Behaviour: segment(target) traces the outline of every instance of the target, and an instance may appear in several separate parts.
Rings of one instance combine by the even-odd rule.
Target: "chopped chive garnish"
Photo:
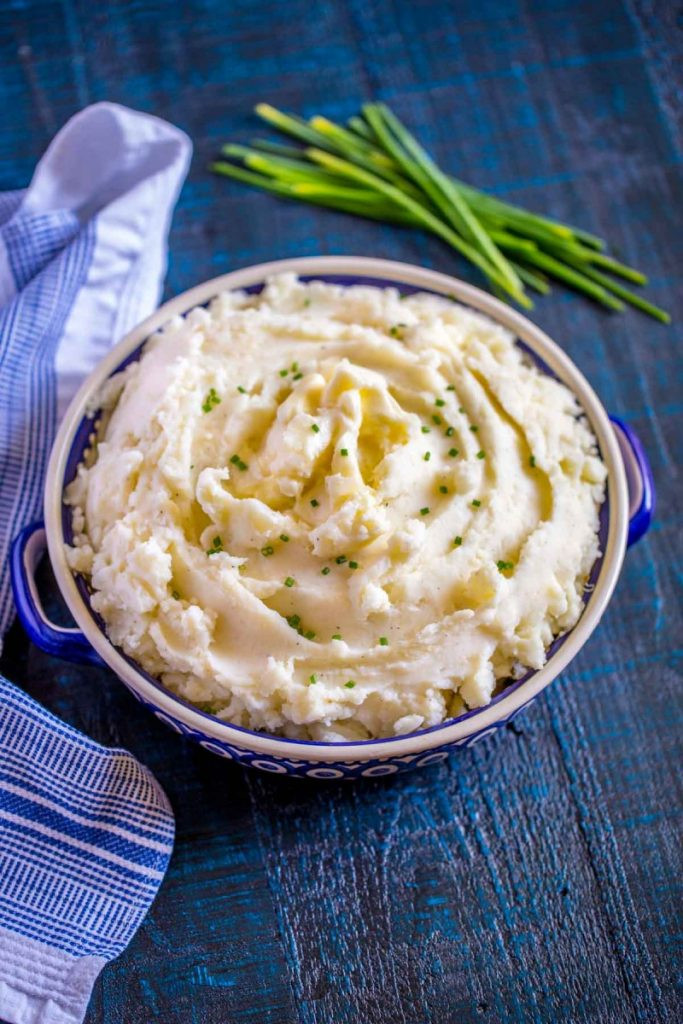
[[[345,687],[350,689],[355,687],[356,683],[352,680],[348,680],[344,685],[345,685]]]
[[[315,508],[319,506],[319,502],[317,499],[313,498],[310,502],[311,506]]]
[[[293,364],[292,362],[291,368],[292,372],[298,372],[299,368],[299,366],[298,362],[294,362]]]
[[[390,328],[389,332],[392,337],[397,338],[401,338],[401,330],[407,326],[405,323],[401,323],[394,325]]]
[[[473,499],[471,503],[473,507],[480,507],[482,502],[478,499]]]
[[[459,451],[457,448],[450,448],[448,454],[449,456],[454,458],[458,455]]]
[[[428,515],[430,512],[430,508],[428,507],[424,507],[420,509],[420,513],[423,517],[424,516]]]
[[[243,461],[240,458],[237,463],[237,466],[240,471],[246,471],[248,468],[248,464],[247,464]]]
[[[173,590],[171,595],[173,599],[178,600],[179,600],[180,596],[178,591],[177,590]]]
[[[426,434],[431,432],[430,431],[430,427],[423,425],[421,428],[422,433]]]
[[[332,635],[331,639],[334,640],[342,640],[342,638],[341,634],[337,634],[339,633]]]
[[[267,557],[273,555],[275,549],[270,545],[266,545],[261,550],[261,554]]]
[[[348,563],[348,567],[353,570],[358,568],[359,564],[355,561],[351,560]]]
[[[508,571],[514,569],[514,563],[506,561],[500,560],[496,564],[498,569],[501,571]]]
[[[448,490],[447,486],[443,485],[440,485],[439,489],[440,493],[444,494],[448,494]]]
[[[472,432],[478,432],[479,428],[477,425],[470,425],[469,430]]]
[[[304,637],[309,640],[313,640],[315,637],[315,632],[311,630],[309,630],[304,633]]]
[[[279,375],[284,378],[288,373],[289,372],[286,368],[279,371]]]
[[[453,385],[448,385],[446,389],[448,391],[455,391],[455,386]]]
[[[322,573],[320,574],[327,575],[331,572],[330,568],[326,566],[322,568],[321,572]]]
[[[212,547],[207,553],[209,556],[222,551],[223,549],[223,545],[220,536],[215,536],[212,542]]]
[[[300,371],[294,375],[292,379],[295,381],[302,379],[303,375]]]
[[[445,436],[450,437],[454,435],[455,431],[454,427],[449,425],[445,431]]]
[[[456,536],[453,542],[454,546],[461,546],[462,542],[462,537],[460,536]]]
[[[431,451],[426,451],[423,456],[423,460],[427,462],[430,461],[431,455]]]
[[[221,402],[221,398],[217,394],[214,388],[210,388],[202,404],[202,410],[206,413],[210,412],[215,406]]]
[[[340,454],[345,457],[348,456],[349,453],[347,448],[343,448],[340,450]]]
[[[529,458],[529,464],[531,468],[535,468],[536,464],[535,456],[531,455]]]
[[[335,560],[337,564],[343,564],[348,560],[346,555],[339,555]]]
[[[477,458],[480,459],[480,460],[485,458],[485,452],[482,450],[480,450],[477,454]]]
[[[295,584],[295,580],[291,577],[288,576],[284,581],[284,585],[289,588],[292,588]]]
[[[320,430],[319,426],[315,423],[314,422],[311,426],[311,430],[315,433],[319,433],[321,431]]]
[[[442,419],[439,415],[435,414],[433,415],[432,416],[432,422],[436,425],[438,426],[442,424]]]
[[[290,538],[289,537],[289,536],[285,534],[281,534],[279,538],[282,542],[288,542]]]
[[[316,675],[315,674],[311,674],[309,678],[309,685],[315,684],[317,681]]]
[[[459,406],[458,411],[462,414],[464,414],[465,410],[463,406]]]
[[[240,459],[239,455],[235,454],[234,453],[230,459],[230,463],[237,465],[241,460]]]
[[[245,388],[241,386],[237,386],[237,391],[242,394],[246,394],[247,392]]]
[[[435,405],[438,407],[442,407],[445,406],[445,402],[442,398],[437,398],[435,401]]]
[[[382,646],[387,646],[388,644],[388,638],[384,636],[380,636],[382,637],[379,637],[379,644]]]
[[[286,618],[287,623],[291,628],[297,629],[300,625],[301,620],[299,614],[294,614]]]

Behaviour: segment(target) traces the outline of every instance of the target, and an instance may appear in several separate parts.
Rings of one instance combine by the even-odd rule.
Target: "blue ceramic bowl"
[[[625,423],[609,418],[590,386],[567,356],[530,321],[484,292],[457,280],[426,269],[369,258],[319,257],[282,261],[236,271],[199,286],[170,301],[128,335],[113,350],[81,387],[66,413],[52,450],[45,490],[45,522],[31,525],[18,536],[12,550],[11,571],[18,614],[31,639],[46,652],[73,661],[108,665],[141,703],[172,729],[217,755],[269,772],[325,780],[387,775],[444,760],[454,748],[469,746],[508,723],[552,681],[581,648],[597,624],[616,584],[627,544],[636,541],[648,527],[654,502],[651,473],[640,443]],[[62,503],[65,486],[72,480],[93,431],[92,399],[106,379],[139,356],[145,340],[173,315],[183,314],[229,288],[259,291],[268,275],[293,270],[302,277],[347,285],[398,286],[403,293],[423,291],[452,296],[509,328],[543,369],[564,382],[574,392],[594,429],[608,473],[607,497],[601,511],[600,537],[602,554],[593,567],[580,620],[570,632],[554,640],[544,667],[509,685],[485,707],[466,713],[437,726],[394,738],[340,743],[288,740],[228,724],[177,697],[109,642],[101,618],[92,610],[85,581],[69,571],[64,546],[72,541],[70,510]],[[57,583],[78,626],[64,630],[50,623],[41,608],[34,581],[34,571],[46,544]]]

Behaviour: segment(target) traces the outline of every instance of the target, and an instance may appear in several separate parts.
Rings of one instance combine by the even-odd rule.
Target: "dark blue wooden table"
[[[612,317],[559,290],[539,304],[532,317],[566,347],[611,409],[636,426],[651,456],[659,494],[658,517],[648,537],[629,553],[617,592],[599,629],[564,677],[508,730],[438,766],[388,781],[316,786],[242,772],[170,733],[143,711],[107,671],[69,667],[36,652],[15,627],[6,645],[1,670],[61,716],[100,741],[126,746],[153,769],[171,798],[177,817],[177,843],[168,876],[146,921],[125,953],[104,970],[95,990],[87,1022],[113,1024],[457,1024],[476,1022],[653,1022],[681,1020],[675,985],[681,928],[680,771],[681,524],[682,158],[681,112],[683,11],[678,3],[640,0],[474,0],[468,3],[386,0],[255,2],[8,0],[0,6],[0,189],[24,186],[52,134],[79,107],[106,98],[156,113],[181,125],[195,142],[195,157],[172,230],[168,295],[232,268],[268,259],[315,253],[360,253],[419,262],[477,281],[474,273],[434,239],[276,200],[211,176],[206,168],[221,142],[256,133],[251,107],[262,99],[302,112],[347,117],[368,97],[386,98],[458,176],[608,237],[626,260],[650,272],[652,298],[679,315],[670,329],[632,312]]]

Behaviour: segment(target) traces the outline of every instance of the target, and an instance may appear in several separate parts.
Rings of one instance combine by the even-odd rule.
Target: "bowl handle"
[[[71,662],[98,665],[105,664],[79,629],[57,626],[47,619],[39,597],[35,581],[35,570],[46,548],[46,537],[43,522],[38,522],[25,527],[13,541],[10,554],[10,577],[17,613],[26,632],[34,644],[44,652]]]
[[[635,431],[619,418],[609,416],[623,457],[627,480],[629,496],[629,513],[628,546],[633,545],[646,533],[651,524],[655,506],[655,492],[653,475],[650,464],[641,442]]]

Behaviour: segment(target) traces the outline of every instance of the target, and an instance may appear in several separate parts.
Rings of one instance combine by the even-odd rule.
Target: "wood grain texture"
[[[677,973],[681,912],[681,485],[683,193],[680,111],[683,16],[677,4],[636,0],[481,0],[446,5],[435,0],[333,0],[321,4],[146,0],[18,2],[0,8],[0,86],[5,103],[0,145],[0,189],[24,186],[49,139],[68,116],[90,101],[109,98],[168,117],[189,132],[195,144],[195,160],[176,212],[170,244],[168,295],[223,271],[267,259],[318,253],[363,253],[422,263],[478,282],[475,273],[431,238],[277,200],[210,176],[205,167],[223,141],[259,133],[250,108],[262,98],[301,112],[347,117],[370,95],[390,101],[446,166],[493,191],[608,236],[620,256],[650,273],[652,299],[678,315],[670,330],[636,315],[610,316],[559,290],[539,304],[532,317],[565,347],[612,410],[635,425],[651,457],[659,494],[658,518],[646,539],[629,553],[617,591],[599,629],[563,678],[509,729],[441,765],[400,778],[322,787],[241,772],[175,736],[145,713],[107,671],[65,666],[31,649],[16,626],[8,640],[0,669],[61,716],[100,741],[124,745],[152,768],[173,801],[178,840],[167,878],[144,924],[125,953],[103,971],[93,996],[87,1024],[242,1024],[528,1024],[624,1024],[681,1020]],[[56,614],[55,590],[46,575],[43,587]]]

